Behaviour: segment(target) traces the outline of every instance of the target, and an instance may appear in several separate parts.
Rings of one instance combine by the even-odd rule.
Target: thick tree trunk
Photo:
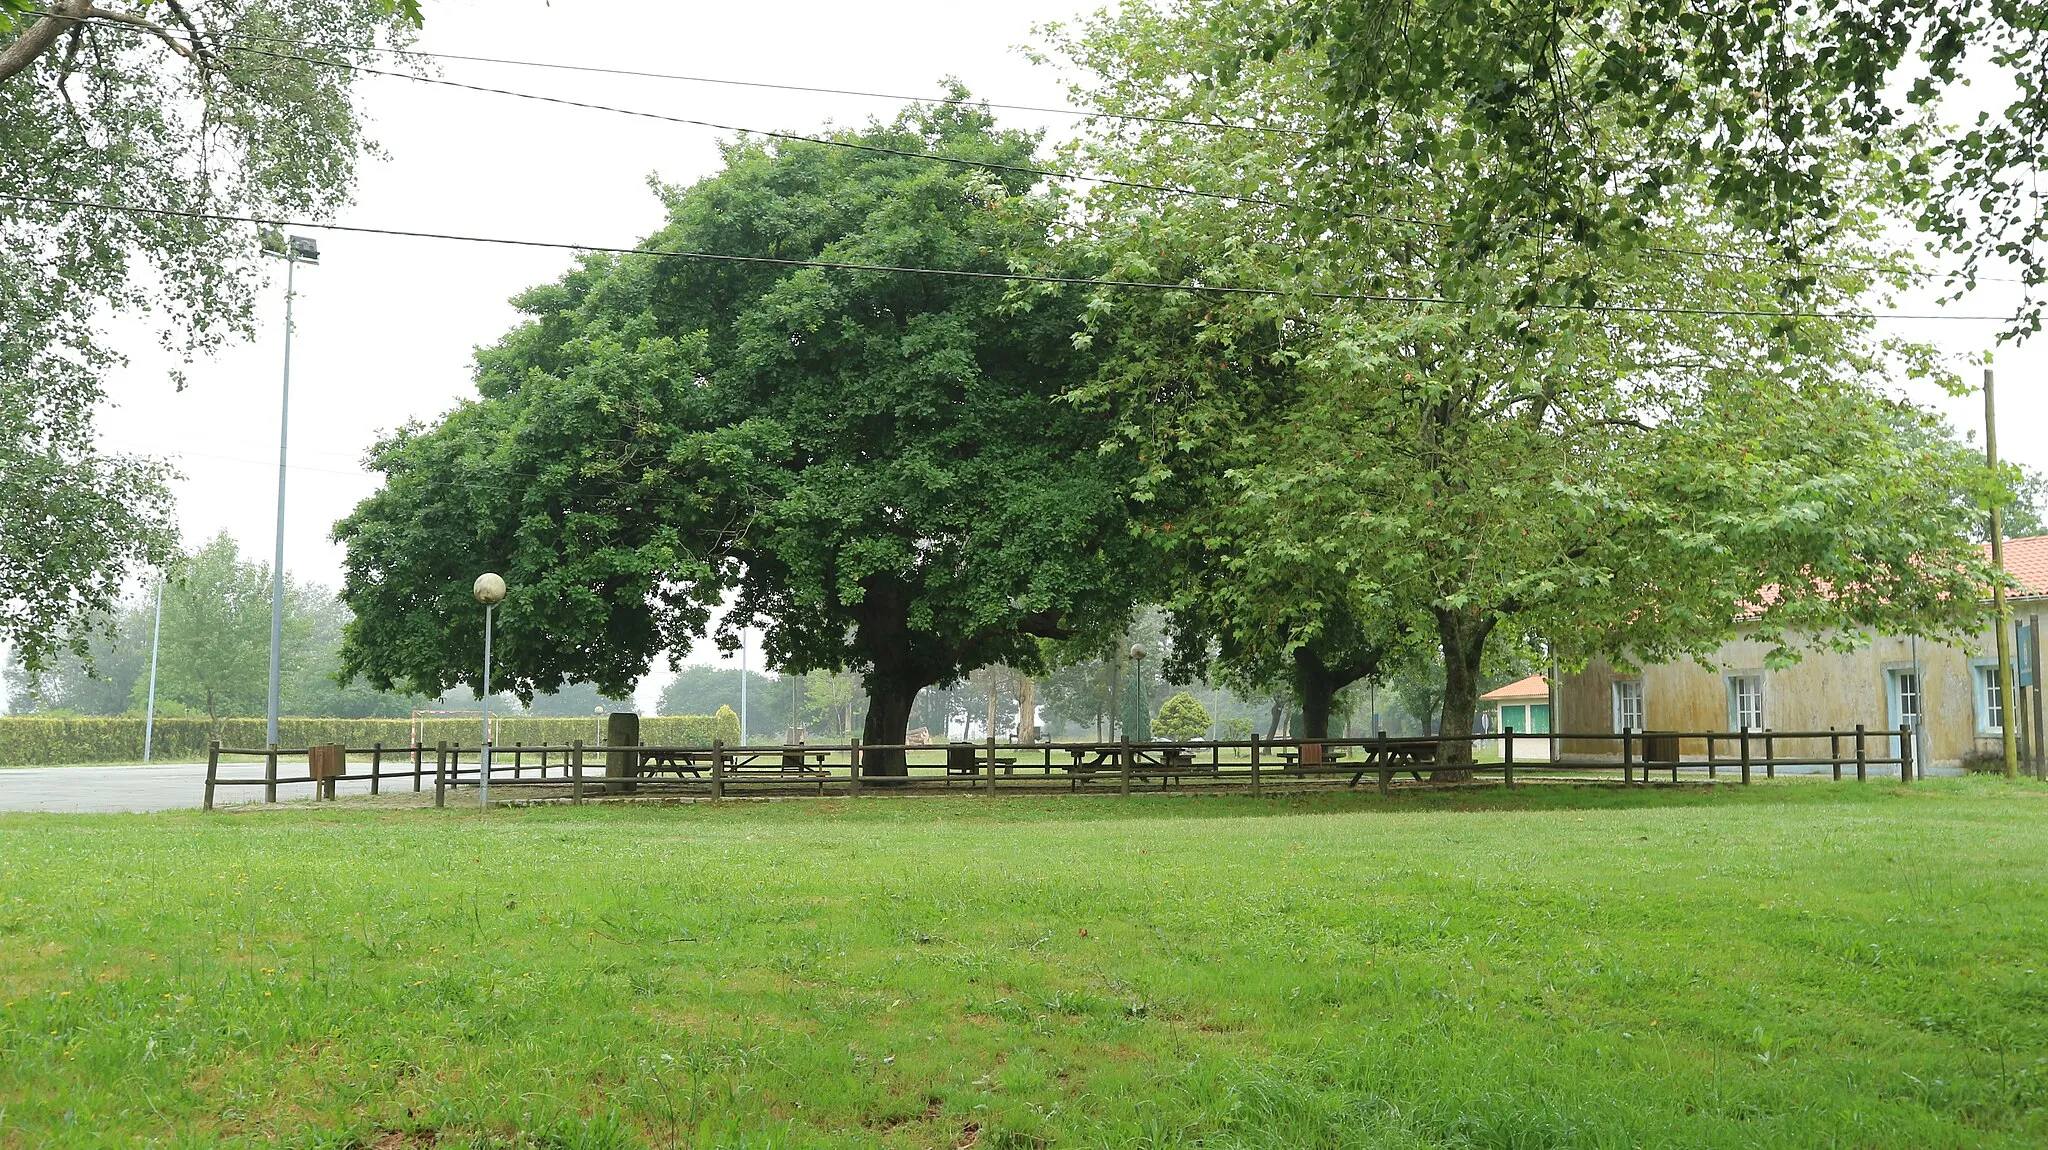
[[[1284,701],[1276,697],[1272,702],[1269,718],[1269,727],[1266,737],[1269,741],[1278,737],[1285,708]]]
[[[1018,740],[1021,744],[1030,745],[1037,741],[1035,689],[1035,680],[1029,675],[1019,675],[1018,698],[1020,716]]]
[[[1294,684],[1300,703],[1300,728],[1296,733],[1297,737],[1307,739],[1326,739],[1330,737],[1330,719],[1335,694],[1346,684],[1330,671],[1317,656],[1304,647],[1294,651]]]
[[[1481,668],[1486,641],[1496,620],[1476,612],[1439,610],[1437,616],[1440,642],[1446,673],[1446,682],[1439,727],[1440,740],[1438,762],[1454,766],[1469,764],[1473,761],[1474,742],[1464,737],[1472,732],[1478,707]],[[1468,777],[1470,772],[1458,772]]]
[[[907,763],[902,746],[905,742],[912,705],[921,686],[881,680],[871,676],[868,682],[869,705],[862,734],[862,773],[864,777],[907,776]]]

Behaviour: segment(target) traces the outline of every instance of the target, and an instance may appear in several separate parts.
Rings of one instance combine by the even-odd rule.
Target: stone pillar
[[[605,773],[606,777],[605,794],[631,793],[636,785],[629,781],[639,775],[640,757],[637,751],[625,749],[640,746],[640,717],[636,712],[612,712],[607,716],[605,726]]]

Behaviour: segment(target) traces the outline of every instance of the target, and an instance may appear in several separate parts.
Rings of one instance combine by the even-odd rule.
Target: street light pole
[[[486,607],[482,688],[483,731],[480,746],[480,808],[487,811],[492,752],[490,717],[493,614],[495,606],[506,597],[506,585],[501,576],[487,572],[476,579],[473,585],[473,597]]]
[[[160,643],[164,577],[160,574],[156,595],[155,611],[145,725],[144,764],[150,763],[152,758],[154,717],[154,711]]]
[[[288,262],[283,377],[281,391],[277,511],[273,575],[273,595],[268,680],[266,744],[272,746],[278,744],[281,674],[281,645],[284,581],[284,547],[287,447],[289,420],[289,389],[296,263],[318,264],[319,258],[317,243],[306,237],[292,236],[287,240],[273,233],[262,241],[265,252],[283,258]]]
[[[740,636],[741,640],[740,648],[742,676],[740,682],[740,743],[742,747],[747,746],[748,736],[747,702],[748,686],[748,666],[746,645],[747,633],[746,628],[742,627]]]

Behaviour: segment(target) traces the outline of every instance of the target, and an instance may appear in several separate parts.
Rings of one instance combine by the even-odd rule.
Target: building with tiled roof
[[[1601,661],[1559,679],[1552,697],[1559,731],[1610,735],[1625,726],[1655,732],[1737,731],[1745,726],[1762,731],[1913,728],[1916,759],[1925,767],[1952,769],[1973,752],[1996,752],[2008,714],[1998,686],[1995,634],[1989,628],[1968,642],[1955,644],[1884,635],[1851,652],[1813,651],[1788,668],[1766,666],[1772,644],[1749,638],[1732,639],[1702,663],[1686,660],[1625,672]],[[2005,567],[2015,586],[2007,592],[2015,624],[2018,705],[2011,710],[2025,757],[2041,756],[2039,733],[2048,722],[2033,674],[2041,659],[2040,625],[2048,616],[2048,535],[2008,540],[2004,546]],[[1896,748],[1885,746],[1883,756],[1897,755]]]

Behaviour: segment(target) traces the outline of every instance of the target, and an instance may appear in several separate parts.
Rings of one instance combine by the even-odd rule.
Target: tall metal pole
[[[295,281],[296,254],[287,251],[288,274],[283,379],[281,394],[277,514],[273,574],[273,596],[269,661],[266,744],[275,745],[279,740],[282,617],[284,584],[284,543],[290,364],[293,326],[292,318]]]
[[[1990,513],[1991,552],[1994,569],[1993,597],[1996,620],[1996,647],[2001,709],[2001,736],[2005,776],[2009,779],[2017,778],[2018,760],[2014,719],[2017,707],[2012,658],[2012,640],[2010,634],[2010,615],[2004,583],[2005,575],[2002,514],[1998,502],[1993,502]],[[1983,377],[1985,405],[1986,451],[1988,465],[1995,474],[1999,466],[1997,444],[1993,370],[1986,368]]]
[[[486,622],[484,648],[482,708],[483,714],[480,767],[480,808],[488,811],[488,791],[491,770],[492,744],[490,724],[492,638],[494,604],[486,603]]]
[[[748,679],[748,666],[746,645],[747,631],[743,626],[741,633],[741,667],[742,675],[740,683],[740,742],[743,747],[747,745],[748,735],[747,703]]]
[[[164,579],[161,574],[156,592],[155,612],[145,724],[144,763],[148,764],[152,760],[154,713],[154,704],[156,689],[161,630],[162,608]]]

